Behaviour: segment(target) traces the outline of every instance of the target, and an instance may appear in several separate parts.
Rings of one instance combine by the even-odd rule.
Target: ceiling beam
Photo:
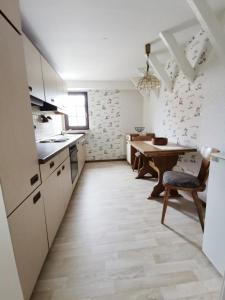
[[[225,35],[222,26],[219,21],[214,12],[208,4],[206,0],[187,0],[188,3],[200,24],[202,28],[206,31],[211,43],[217,54],[220,57],[224,64],[225,64],[225,57],[224,53],[225,45]]]
[[[152,67],[158,76],[164,83],[171,92],[172,89],[172,82],[168,75],[161,64],[160,63],[156,56],[154,54],[150,54],[148,59],[149,63]]]
[[[161,39],[169,51],[170,53],[174,58],[177,64],[182,71],[184,75],[192,81],[194,80],[195,74],[194,70],[186,57],[183,48],[177,42],[174,36],[170,32],[166,31],[162,32],[160,32],[159,35]]]

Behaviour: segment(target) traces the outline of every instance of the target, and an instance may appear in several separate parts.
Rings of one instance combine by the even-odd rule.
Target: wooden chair
[[[200,223],[203,231],[204,231],[204,222],[202,202],[198,197],[198,192],[204,191],[206,187],[206,182],[209,174],[210,158],[211,153],[219,152],[218,150],[206,147],[202,147],[200,151],[202,157],[202,161],[199,173],[197,177],[189,174],[180,172],[172,171],[165,172],[163,178],[163,182],[165,189],[165,191],[162,214],[161,223],[164,224],[165,216],[168,204],[169,195],[171,190],[182,190],[188,192],[192,195],[197,211]]]

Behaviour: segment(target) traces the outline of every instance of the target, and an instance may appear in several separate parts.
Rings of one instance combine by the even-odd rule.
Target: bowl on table
[[[139,133],[143,132],[145,128],[146,127],[134,127],[135,131]]]

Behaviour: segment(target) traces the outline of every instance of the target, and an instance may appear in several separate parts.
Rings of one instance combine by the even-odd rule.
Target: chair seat
[[[163,184],[165,185],[169,185],[177,187],[188,188],[195,188],[200,187],[200,183],[197,177],[194,176],[190,174],[174,171],[168,171],[164,173],[163,180]]]

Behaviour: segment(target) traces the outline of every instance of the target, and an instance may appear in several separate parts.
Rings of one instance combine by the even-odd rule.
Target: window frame
[[[86,126],[70,126],[69,123],[69,119],[68,115],[65,115],[65,126],[68,131],[69,129],[76,130],[88,130],[89,128],[89,119],[88,102],[88,93],[86,92],[70,92],[69,91],[68,96],[73,95],[83,95],[85,99],[85,106],[86,122]]]

